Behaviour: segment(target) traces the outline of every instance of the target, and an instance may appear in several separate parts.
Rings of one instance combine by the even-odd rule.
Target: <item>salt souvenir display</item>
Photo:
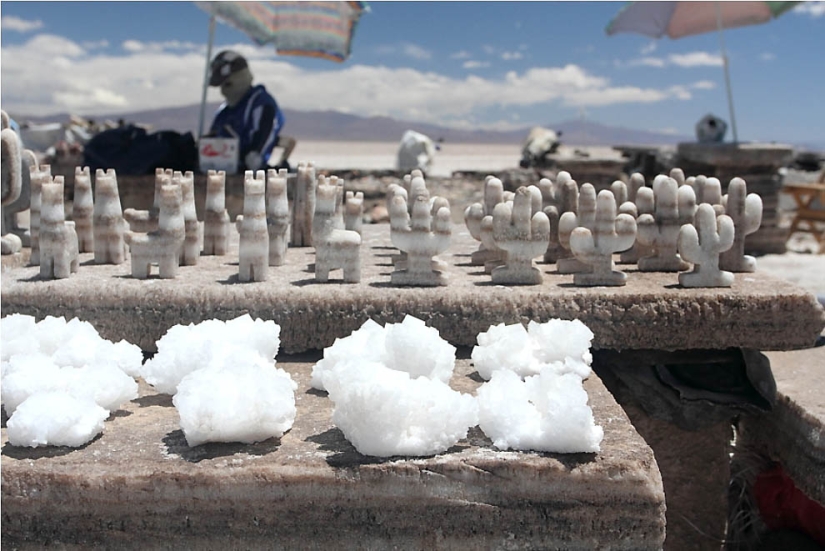
[[[7,433],[10,444],[14,446],[36,447],[43,446],[60,446],[79,447],[90,441],[98,434],[102,432],[105,419],[109,416],[109,412],[92,401],[74,397],[65,392],[39,392],[24,401],[7,422]]]

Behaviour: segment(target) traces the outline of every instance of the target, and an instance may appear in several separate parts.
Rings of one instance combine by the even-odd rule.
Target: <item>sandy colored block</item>
[[[51,544],[59,547],[104,545],[116,549],[181,548],[210,550],[239,548],[436,549],[556,548],[573,549],[660,549],[665,535],[662,482],[652,452],[596,376],[584,383],[596,421],[606,430],[600,454],[558,454],[498,451],[478,428],[444,454],[426,458],[373,458],[360,455],[331,422],[332,403],[324,393],[309,389],[311,366],[318,357],[283,358],[278,362],[298,383],[296,424],[283,437],[254,444],[209,444],[189,449],[179,425],[179,418],[169,396],[159,396],[143,384],[140,396],[107,420],[103,434],[83,448],[16,448],[7,444],[6,429],[2,429],[2,547],[32,549]],[[467,393],[480,385],[468,360],[460,360],[451,386]]]

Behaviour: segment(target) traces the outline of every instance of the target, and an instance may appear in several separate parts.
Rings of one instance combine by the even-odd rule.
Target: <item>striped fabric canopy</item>
[[[215,2],[194,2],[198,7],[246,34],[258,45],[273,44],[278,54],[316,57],[342,62],[350,55],[352,38],[361,14],[369,9],[366,2],[244,2],[219,1]]]

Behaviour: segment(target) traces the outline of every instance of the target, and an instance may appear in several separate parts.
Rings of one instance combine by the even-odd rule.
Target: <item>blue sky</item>
[[[717,33],[658,41],[635,34],[605,35],[604,28],[624,3],[610,2],[370,2],[371,11],[362,17],[354,39],[352,57],[340,64],[318,59],[277,56],[271,47],[257,47],[243,34],[222,23],[217,26],[214,52],[233,47],[248,57],[256,82],[264,83],[284,107],[305,110],[331,109],[364,116],[379,115],[466,128],[512,129],[579,118],[630,128],[692,135],[695,122],[708,113],[729,119]],[[1,108],[14,114],[54,114],[64,112],[92,115],[192,104],[200,102],[209,15],[190,2],[1,2],[2,21]],[[808,2],[768,24],[727,30],[725,34],[740,140],[825,144],[825,2]],[[216,89],[209,89],[209,101],[221,100]]]

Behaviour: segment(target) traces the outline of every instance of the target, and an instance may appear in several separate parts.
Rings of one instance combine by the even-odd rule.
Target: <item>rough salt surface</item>
[[[413,378],[408,373],[387,368],[384,364],[353,359],[342,361],[323,373],[323,382],[334,405],[333,421],[361,454],[384,457],[399,455],[424,456],[444,452],[467,435],[469,428],[478,424],[478,407],[473,397],[453,390],[444,382],[423,377]]]
[[[294,392],[297,387],[287,372],[274,366],[255,352],[238,350],[232,358],[225,357],[218,361],[213,360],[209,366],[190,373],[179,382],[173,402],[180,415],[180,424],[189,446],[195,446],[208,442],[232,442],[253,443],[273,437],[280,437],[292,427],[296,414]]]
[[[323,373],[332,370],[339,362],[357,359],[362,363],[377,362],[391,369],[408,373],[413,377],[424,377],[448,383],[454,371],[456,348],[440,337],[437,329],[426,326],[425,322],[408,314],[400,324],[389,323],[384,327],[369,319],[357,330],[347,337],[337,339],[332,346],[325,349],[323,358],[313,367],[311,383],[312,387],[321,390],[326,390],[323,381]]]
[[[185,376],[214,362],[221,363],[239,350],[252,350],[269,362],[275,359],[280,345],[280,327],[272,320],[253,319],[247,314],[226,322],[219,320],[207,320],[198,324],[172,326],[157,343],[158,352],[142,366],[141,376],[159,392],[169,394],[175,394],[178,385]]]
[[[21,404],[7,422],[7,433],[10,444],[16,446],[34,447],[43,446],[63,446],[78,447],[88,442],[103,431],[104,421],[109,415],[108,411],[89,400],[74,397],[64,392],[41,392],[33,395]]]
[[[574,373],[560,374],[551,370],[545,370],[524,380],[515,372],[507,370],[498,370],[493,372],[490,380],[478,389],[479,424],[484,433],[493,440],[494,445],[500,449],[530,450],[561,453],[598,452],[603,435],[602,427],[595,425],[592,411],[587,404],[588,396],[582,385],[582,378]]]
[[[594,336],[591,330],[579,320],[568,321],[555,319],[544,323],[530,321],[526,329],[522,324],[506,325],[502,323],[491,327],[477,336],[478,345],[473,349],[471,356],[479,375],[485,380],[489,380],[495,370],[503,369],[511,371],[522,377],[534,375],[548,368],[560,374],[570,372],[575,373],[581,378],[589,377],[592,358],[589,349]]]

